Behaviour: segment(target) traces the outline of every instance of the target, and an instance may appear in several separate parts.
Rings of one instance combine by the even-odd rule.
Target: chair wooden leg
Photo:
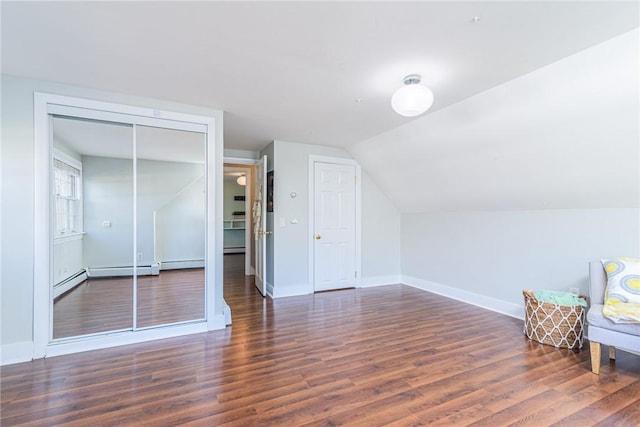
[[[615,347],[613,346],[609,346],[609,359],[611,360],[615,360]]]
[[[595,374],[599,374],[600,365],[601,359],[601,347],[600,343],[594,342],[590,342],[591,367],[592,372]]]

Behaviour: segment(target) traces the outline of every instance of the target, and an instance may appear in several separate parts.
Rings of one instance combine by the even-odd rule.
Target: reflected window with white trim
[[[60,236],[82,232],[82,214],[81,205],[82,201],[81,182],[81,167],[74,167],[63,161],[58,158],[54,158],[55,211],[56,222],[55,236]]]

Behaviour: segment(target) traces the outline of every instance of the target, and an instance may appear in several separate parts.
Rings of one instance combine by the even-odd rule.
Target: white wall
[[[1,243],[2,247],[0,293],[1,298],[0,317],[0,340],[3,361],[15,353],[28,352],[32,341],[33,320],[33,252],[34,230],[34,174],[33,101],[33,86],[26,82],[2,75],[2,166],[1,170],[2,200]]]
[[[34,168],[33,101],[33,92],[38,91],[98,100],[221,118],[218,111],[159,100],[106,92],[55,83],[2,75],[1,85],[2,115],[2,146],[1,173],[2,192],[1,199],[1,240],[0,329],[0,344],[2,352],[2,363],[18,360],[24,360],[24,356],[32,354],[33,344],[33,298],[34,282],[33,278],[34,264],[34,177],[36,172]],[[222,147],[216,155],[219,159],[219,180],[222,176]],[[222,313],[222,298],[215,306],[216,312]],[[221,293],[222,270],[214,273],[219,277]],[[222,265],[222,253],[216,259],[217,265]],[[222,205],[220,199],[219,208],[218,218],[222,216]]]
[[[588,261],[614,257],[640,257],[640,209],[599,209],[477,212],[410,214],[402,214],[402,266],[403,282],[522,317],[522,289],[545,289],[567,291],[574,287],[579,288],[583,295],[588,295]]]
[[[274,247],[274,297],[309,293],[313,293],[313,284],[309,282],[308,268],[309,270],[308,249],[310,236],[308,232],[308,161],[309,155],[318,155],[345,158],[351,158],[346,151],[338,148],[280,141],[274,141],[274,210],[273,221],[275,225],[273,237]],[[399,278],[400,243],[399,234],[400,217],[399,213],[371,180],[363,172],[362,193],[363,218],[362,223],[362,284],[377,284],[396,283]],[[291,224],[291,219],[296,219],[298,224]],[[298,195],[294,198],[289,197],[292,192]],[[279,226],[281,219],[284,220],[284,227]]]
[[[401,253],[399,249],[401,245],[401,216],[400,212],[372,180],[367,172],[363,171],[362,176],[362,275],[361,286],[400,283],[401,279],[399,275],[401,268]]]
[[[243,150],[224,148],[224,157],[233,159],[233,158],[258,160],[258,152],[251,151],[247,150]]]

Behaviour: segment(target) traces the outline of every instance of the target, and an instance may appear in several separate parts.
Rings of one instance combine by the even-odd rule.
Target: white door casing
[[[266,229],[266,208],[267,156],[265,155],[256,163],[255,186],[255,199],[252,211],[254,227],[254,234],[256,242],[255,249],[255,285],[264,297],[266,295],[266,265],[265,261],[266,247],[266,237],[268,233]]]
[[[360,197],[358,177],[359,169],[355,163],[346,159],[321,159],[313,160],[310,165],[310,200],[311,226],[312,230],[311,243],[310,269],[314,291],[318,291],[354,287],[358,286],[360,265],[360,251],[359,242],[360,226],[359,215]]]

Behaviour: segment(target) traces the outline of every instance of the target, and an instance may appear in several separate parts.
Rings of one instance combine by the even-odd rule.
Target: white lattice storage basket
[[[523,291],[525,306],[524,333],[529,339],[558,348],[582,348],[583,344],[583,333],[585,314],[585,308],[579,305],[566,306],[537,301],[532,291]]]

